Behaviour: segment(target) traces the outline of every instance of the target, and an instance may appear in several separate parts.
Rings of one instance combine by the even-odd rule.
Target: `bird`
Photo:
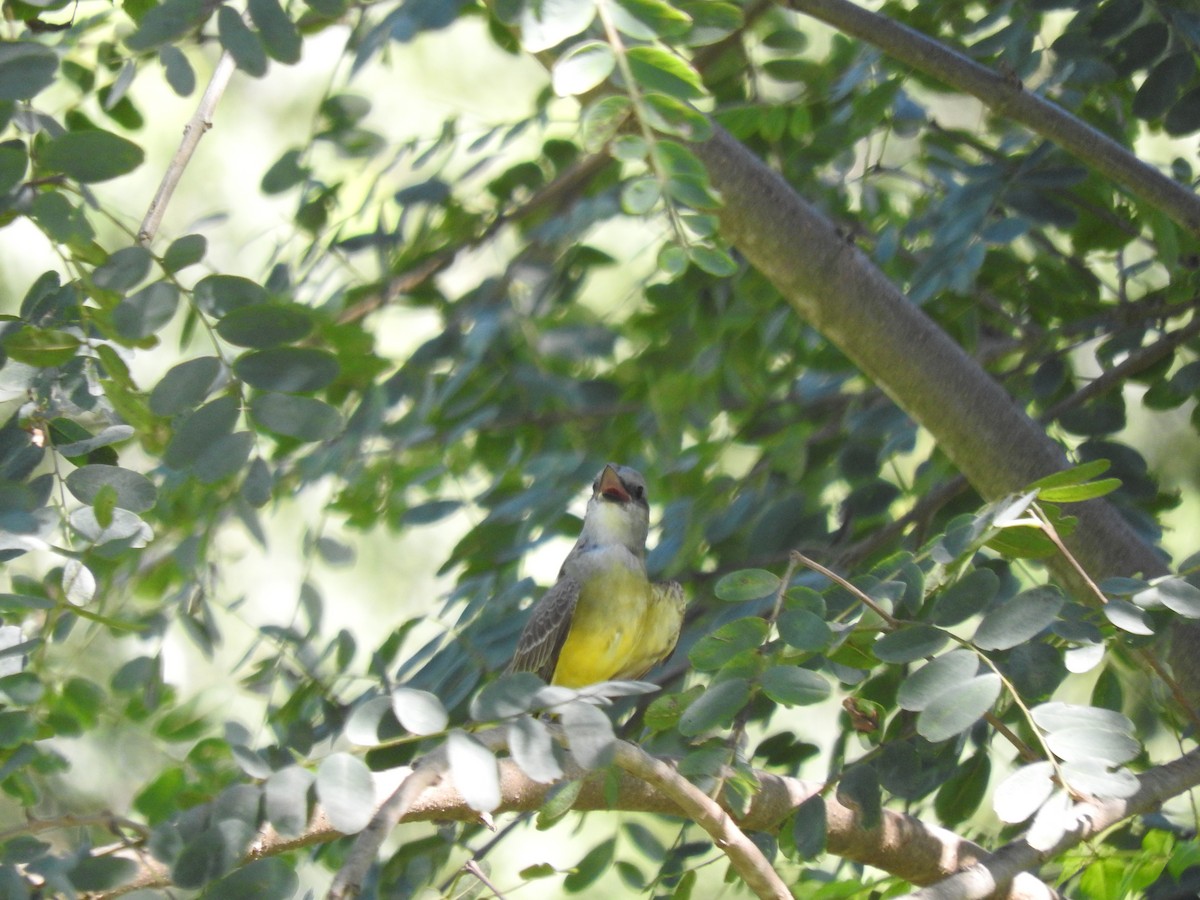
[[[595,479],[579,538],[561,566],[555,585],[536,603],[521,634],[509,672],[533,672],[548,683],[573,689],[609,680],[635,680],[667,657],[676,645],[683,620],[685,601],[680,583],[651,583],[646,573],[645,546],[649,525],[649,509],[644,476],[630,467],[609,462]]]

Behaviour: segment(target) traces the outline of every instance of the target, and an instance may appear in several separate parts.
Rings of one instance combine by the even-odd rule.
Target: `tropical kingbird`
[[[648,532],[649,511],[643,475],[628,467],[608,463],[595,480],[579,539],[562,564],[556,584],[536,603],[521,636],[509,671],[532,671],[551,684],[574,687],[615,679],[636,679],[666,657],[675,647],[683,620],[684,596],[679,583],[650,583],[645,569],[645,544]]]

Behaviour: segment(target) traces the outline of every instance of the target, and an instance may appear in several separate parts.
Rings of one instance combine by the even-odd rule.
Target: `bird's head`
[[[648,528],[649,513],[645,481],[642,475],[632,468],[610,463],[599,474],[593,484],[593,492],[588,504],[580,540],[593,546],[622,544],[639,557],[644,554]]]

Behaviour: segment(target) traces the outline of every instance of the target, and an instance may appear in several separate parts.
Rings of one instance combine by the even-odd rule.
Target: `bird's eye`
[[[634,496],[639,500],[643,499],[645,490],[642,486],[638,485],[634,487],[633,492]]]

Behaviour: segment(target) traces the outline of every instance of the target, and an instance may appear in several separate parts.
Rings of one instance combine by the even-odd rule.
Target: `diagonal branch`
[[[1063,148],[1140,199],[1165,212],[1175,222],[1193,234],[1200,235],[1200,197],[1141,160],[1117,142],[1050,101],[1027,90],[1018,78],[1000,75],[944,44],[893,20],[867,10],[847,0],[786,0],[787,6],[826,23],[844,33],[877,46],[888,55],[956,89],[975,96],[996,113],[1023,124]]]

